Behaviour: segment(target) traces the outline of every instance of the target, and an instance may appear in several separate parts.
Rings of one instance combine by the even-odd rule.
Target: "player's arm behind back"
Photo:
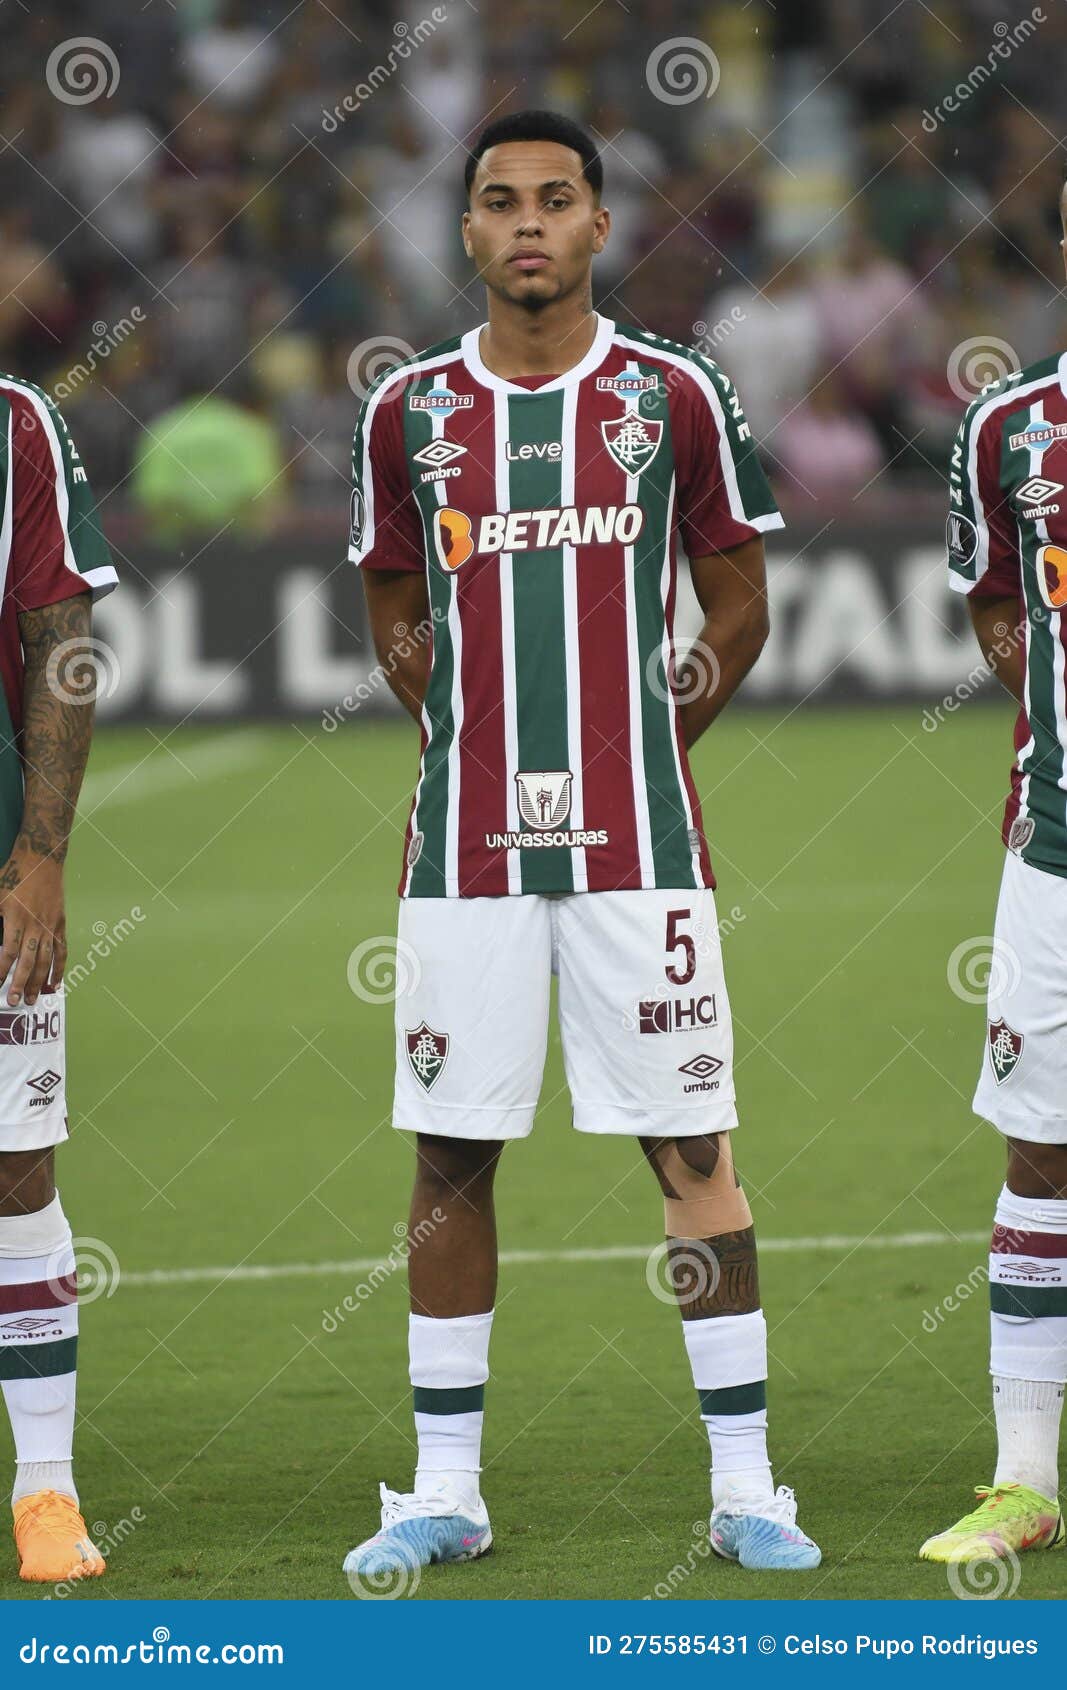
[[[23,659],[20,744],[24,785],[20,826],[0,875],[0,981],[14,968],[5,999],[9,1005],[35,1004],[42,990],[56,990],[63,977],[67,953],[63,869],[93,731],[95,679],[91,640],[92,596],[112,588],[117,580],[78,455],[60,414],[24,387],[8,394],[12,409],[12,534],[8,584],[17,616]]]

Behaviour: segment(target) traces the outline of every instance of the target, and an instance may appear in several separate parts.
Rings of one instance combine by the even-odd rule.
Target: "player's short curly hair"
[[[582,173],[598,204],[603,188],[603,166],[600,154],[591,136],[571,119],[562,114],[545,110],[530,109],[502,116],[491,123],[484,129],[468,154],[464,174],[465,188],[469,196],[479,160],[490,147],[513,141],[553,141],[576,152],[582,160]]]

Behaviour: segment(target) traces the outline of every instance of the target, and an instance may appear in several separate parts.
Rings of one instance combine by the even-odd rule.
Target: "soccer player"
[[[990,1361],[998,1450],[992,1485],[977,1488],[978,1507],[921,1547],[923,1560],[958,1562],[1063,1546],[1065,1530],[1058,1500],[1058,1439],[1067,1370],[1067,696],[1065,681],[1067,582],[1067,491],[1057,477],[1067,471],[1067,356],[1054,355],[985,389],[966,411],[951,458],[948,539],[951,585],[965,594],[978,641],[989,666],[1021,705],[1015,733],[1016,756],[1003,823],[1006,854],[998,903],[988,993],[988,1026],[973,1110],[998,1128],[1007,1141],[1007,1173],[996,1207],[989,1262],[991,1329]],[[1061,197],[1065,257],[1067,261],[1067,206]]]
[[[591,265],[610,235],[599,153],[586,133],[557,114],[525,111],[491,124],[467,159],[463,243],[488,291],[488,323],[413,358],[378,382],[364,404],[355,433],[351,559],[362,567],[372,635],[393,689],[422,727],[421,765],[404,845],[398,942],[417,964],[396,1005],[395,1126],[418,1134],[411,1215],[409,1358],[419,1455],[413,1493],[382,1492],[381,1530],[346,1558],[351,1577],[482,1555],[493,1541],[479,1483],[483,1404],[497,1275],[493,1180],[504,1143],[530,1133],[545,1060],[551,973],[558,974],[562,1043],[576,1129],[637,1138],[663,1191],[674,1284],[712,1458],[711,1539],[718,1553],[753,1569],[815,1567],[821,1552],[797,1527],[793,1493],[774,1486],[766,1448],[767,1342],[750,1211],[733,1166],[732,1037],[708,852],[687,754],[755,661],[768,631],[762,533],[781,526],[734,387],[716,365],[693,350],[600,317],[591,305]],[[679,702],[671,645],[679,534],[705,618],[699,654]]]
[[[102,1574],[106,1563],[87,1535],[72,1474],[77,1332],[76,1273],[71,1234],[54,1182],[54,1146],[67,1138],[63,975],[66,958],[63,864],[90,743],[93,714],[89,676],[92,596],[110,591],[117,579],[97,518],[83,464],[59,410],[41,389],[5,374],[0,379],[0,496],[5,514],[0,539],[3,596],[0,614],[0,924],[0,1380],[14,1438],[17,1465],[11,1501],[22,1580],[53,1583]]]

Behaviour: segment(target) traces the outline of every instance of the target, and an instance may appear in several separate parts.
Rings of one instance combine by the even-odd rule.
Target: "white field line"
[[[226,733],[182,752],[181,761],[175,756],[157,748],[141,757],[96,774],[89,774],[83,784],[80,803],[86,814],[92,814],[104,805],[142,800],[183,786],[192,790],[200,779],[214,777],[252,762],[262,754],[266,736],[253,730],[243,729]]]
[[[342,1260],[259,1265],[209,1266],[122,1272],[117,1283],[128,1288],[229,1281],[257,1281],[293,1278],[358,1276],[391,1265],[389,1256]],[[953,1234],[931,1231],[864,1236],[834,1235],[759,1239],[759,1254],[825,1251],[914,1249],[960,1243],[975,1244],[988,1241],[990,1228]],[[499,1261],[502,1266],[648,1259],[656,1244],[545,1250],[501,1251]]]

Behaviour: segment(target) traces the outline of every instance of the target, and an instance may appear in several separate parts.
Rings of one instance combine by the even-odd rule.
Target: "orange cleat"
[[[20,1560],[20,1578],[26,1582],[63,1583],[69,1580],[101,1576],[105,1570],[104,1558],[88,1536],[86,1526],[73,1497],[50,1490],[42,1490],[13,1503],[14,1533]]]

